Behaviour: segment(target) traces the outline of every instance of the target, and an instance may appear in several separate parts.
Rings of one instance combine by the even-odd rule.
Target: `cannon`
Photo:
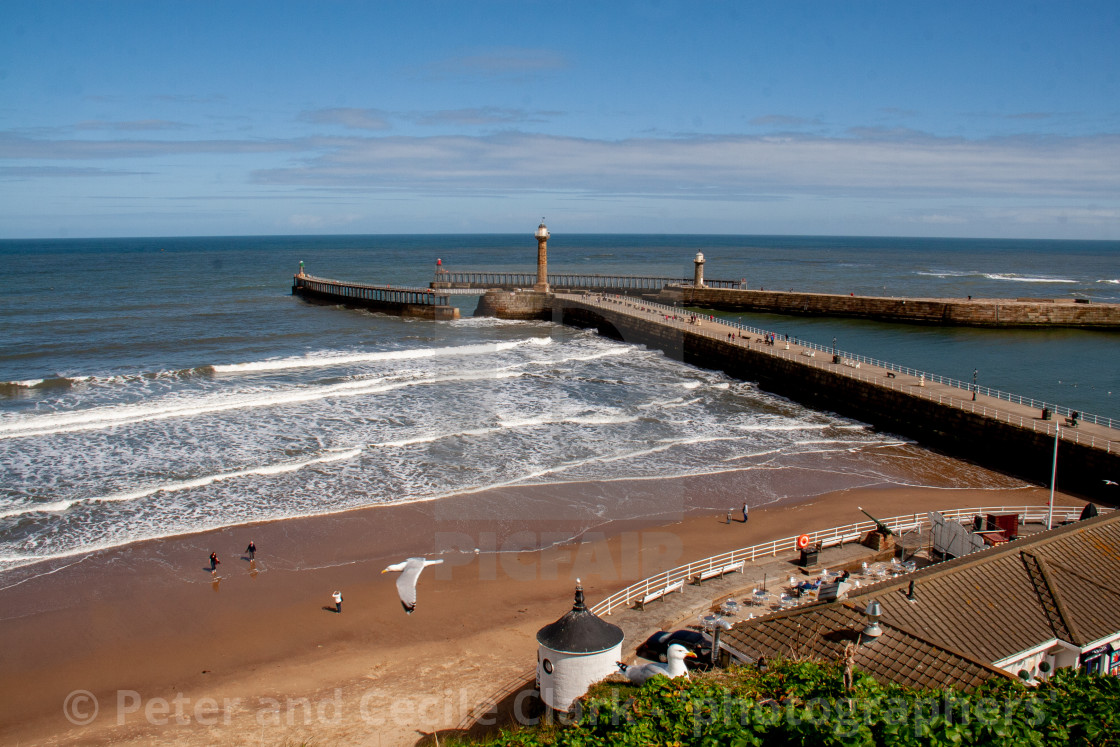
[[[864,510],[860,507],[857,507],[860,511],[870,518],[877,526],[877,531],[885,536],[894,536],[894,532],[885,524]]]

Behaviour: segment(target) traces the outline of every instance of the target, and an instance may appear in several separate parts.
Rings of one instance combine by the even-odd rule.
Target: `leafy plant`
[[[846,688],[843,664],[806,661],[774,661],[763,671],[751,667],[693,675],[689,680],[655,677],[640,688],[622,682],[601,682],[576,704],[563,725],[503,732],[485,744],[526,747],[636,747],[648,745],[714,747],[780,747],[815,744],[824,747],[955,747],[959,745],[1022,745],[1026,747],[1059,744],[1120,747],[1120,679],[1063,669],[1035,688],[1009,678],[990,681],[973,690],[916,691],[895,685],[884,685],[856,670]]]

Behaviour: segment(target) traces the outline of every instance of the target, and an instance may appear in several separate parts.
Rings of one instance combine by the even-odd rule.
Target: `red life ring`
[[[810,542],[810,538],[808,534],[803,534],[797,538],[796,544],[798,549],[804,549],[808,546]]]

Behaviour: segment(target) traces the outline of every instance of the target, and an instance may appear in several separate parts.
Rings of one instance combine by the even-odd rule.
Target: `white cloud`
[[[51,139],[32,138],[10,133],[0,133],[0,158],[13,159],[70,160],[158,157],[185,154],[224,153],[263,153],[293,151],[307,151],[309,147],[308,141],[275,139],[269,140],[143,140],[127,139],[105,140]]]
[[[313,123],[337,125],[352,129],[380,131],[391,129],[391,125],[386,117],[385,113],[377,109],[361,108],[330,108],[303,112],[298,118],[302,121]]]
[[[261,183],[393,190],[564,190],[581,192],[733,198],[740,195],[781,194],[888,197],[973,196],[1096,196],[1111,199],[1120,193],[1120,137],[1060,138],[1007,138],[976,141],[892,132],[852,138],[794,137],[773,138],[737,137],[652,138],[609,141],[515,133],[486,136],[340,138],[315,140],[320,153],[297,166],[259,170],[254,177]]]
[[[113,121],[91,120],[77,123],[74,128],[78,130],[142,131],[175,130],[181,130],[190,127],[183,123],[154,119],[126,121]]]

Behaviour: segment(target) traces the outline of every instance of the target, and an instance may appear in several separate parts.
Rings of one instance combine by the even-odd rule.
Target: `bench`
[[[809,350],[804,350],[800,353],[807,357],[811,358],[815,357],[815,351]]]
[[[887,378],[896,378],[896,374],[894,372],[890,372],[888,371],[886,375]]]
[[[669,593],[676,591],[683,593],[684,579],[668,585],[662,589],[647,594],[637,601],[635,608],[640,610],[644,610],[645,605],[650,602],[655,601],[662,598]]]
[[[703,581],[722,576],[732,572],[742,572],[744,567],[744,562],[737,563],[709,569],[697,575],[692,578],[692,584],[697,586],[702,585]]]
[[[854,361],[847,359],[843,359],[842,362],[843,365],[857,369],[860,368],[860,361]]]

